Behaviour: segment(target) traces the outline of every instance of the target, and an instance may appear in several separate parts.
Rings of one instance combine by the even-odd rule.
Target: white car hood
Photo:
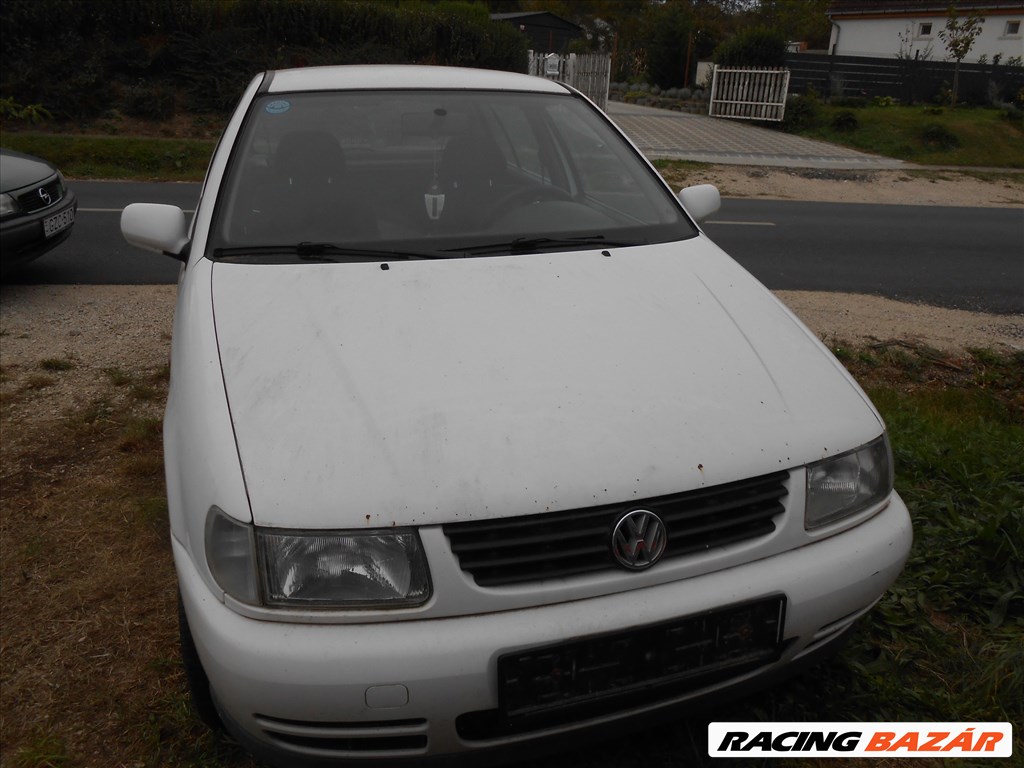
[[[764,288],[702,236],[686,242],[600,252],[390,263],[267,265],[216,264],[212,274],[215,320],[226,391],[254,521],[261,525],[312,528],[412,525],[525,514],[651,497],[784,469],[847,450],[880,434],[880,421],[855,384],[814,339]]]

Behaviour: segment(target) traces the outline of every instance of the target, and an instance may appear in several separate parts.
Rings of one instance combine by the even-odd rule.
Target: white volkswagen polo
[[[137,203],[124,210],[121,227],[129,242],[183,261],[173,335],[171,384],[164,431],[170,524],[181,599],[182,650],[197,704],[207,720],[221,723],[254,753],[282,765],[496,753],[654,716],[678,705],[754,689],[829,651],[900,573],[912,539],[907,509],[893,490],[891,451],[880,416],[844,369],[787,309],[704,235],[696,223],[719,207],[718,191],[706,185],[674,193],[600,110],[565,85],[515,74],[428,67],[337,67],[268,72],[251,81],[213,157],[193,222],[175,207]]]

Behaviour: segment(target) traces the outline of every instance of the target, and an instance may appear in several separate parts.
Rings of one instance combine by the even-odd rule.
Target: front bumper
[[[857,527],[802,548],[710,574],[635,591],[535,608],[441,619],[358,625],[302,625],[259,621],[236,614],[210,593],[181,544],[174,540],[174,553],[186,614],[219,710],[232,733],[255,753],[286,766],[344,759],[391,761],[448,754],[502,751],[540,739],[565,738],[585,730],[740,688],[754,688],[762,678],[774,677],[839,638],[883,593],[902,570],[912,539],[909,514],[895,493],[886,509]],[[498,658],[507,652],[650,625],[778,594],[787,598],[782,658],[732,678],[656,701],[634,702],[622,711],[517,733],[468,734],[465,716],[498,708]]]
[[[59,204],[22,216],[16,216],[0,224],[0,269],[5,275],[17,267],[38,258],[60,244],[69,237],[74,227],[73,218],[77,212],[78,202],[74,192],[68,188]],[[45,237],[43,220],[60,215],[66,211],[71,211],[72,222],[50,237]]]

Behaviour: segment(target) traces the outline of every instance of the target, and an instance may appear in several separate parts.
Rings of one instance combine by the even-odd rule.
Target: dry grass
[[[166,370],[134,372],[122,388],[107,381],[97,397],[54,418],[40,402],[69,385],[89,390],[103,384],[103,375],[69,366],[43,365],[52,381],[44,390],[32,369],[5,368],[0,428],[3,458],[0,480],[0,562],[2,633],[0,641],[0,714],[2,718],[2,765],[7,766],[142,766],[203,764],[216,757],[218,765],[247,765],[250,761],[237,750],[219,748],[190,715],[177,650],[175,578],[168,544],[159,421],[166,388]]]

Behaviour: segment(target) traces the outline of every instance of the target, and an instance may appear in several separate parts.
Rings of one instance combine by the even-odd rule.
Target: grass
[[[160,432],[167,369],[89,371],[78,367],[55,374],[69,378],[91,376],[102,385],[96,397],[56,418],[37,407],[47,395],[24,385],[38,369],[6,367],[0,426],[5,434],[0,492],[0,565],[3,642],[0,648],[0,718],[5,767],[22,768],[112,765],[250,768],[256,764],[237,746],[206,731],[191,712],[177,650],[175,579],[168,543]],[[627,739],[591,745],[567,755],[532,761],[532,768],[708,764],[700,749],[707,722],[713,719],[799,721],[1024,721],[1024,467],[1024,356],[1009,357],[980,349],[954,362],[930,349],[911,346],[852,347],[832,338],[828,341],[867,389],[888,422],[897,462],[897,487],[912,512],[916,538],[906,571],[859,628],[841,655],[786,684],[733,705]],[[887,763],[915,768],[953,768],[959,761],[904,760]],[[159,393],[155,398],[137,396],[139,382]],[[809,763],[783,760],[779,768]],[[815,764],[838,768],[833,759]],[[1024,748],[1018,729],[1016,752]]]
[[[4,131],[0,143],[5,147],[45,158],[69,177],[80,179],[152,180],[177,181],[201,181],[215,146],[215,140],[198,139],[81,135],[66,135],[37,132],[16,132]]]
[[[820,105],[820,115],[815,126],[800,131],[800,135],[837,144],[872,153],[927,165],[972,166],[998,168],[1024,168],[1024,123],[1019,119],[1008,118],[1003,110],[965,107],[954,109],[917,106],[872,106],[854,109]],[[837,114],[849,111],[856,119],[857,127],[851,130],[839,130],[832,126]]]
[[[856,349],[840,346],[838,350],[886,419],[894,449],[898,489],[911,512],[916,537],[905,572],[860,627],[843,654],[812,674],[746,703],[764,718],[777,720],[974,721],[1024,722],[1024,464],[1024,354],[1006,358],[978,349],[955,367],[928,349]],[[1015,752],[1019,752],[1024,741],[1016,732]]]
[[[14,768],[61,768],[68,764],[68,758],[63,741],[58,737],[42,729],[37,729],[29,743],[18,754],[15,759]]]

